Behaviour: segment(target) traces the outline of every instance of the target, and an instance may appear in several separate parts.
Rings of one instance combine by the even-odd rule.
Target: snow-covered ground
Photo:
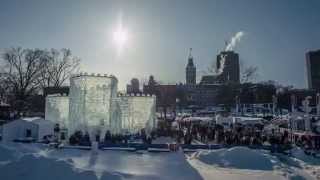
[[[40,144],[20,144],[16,143],[0,144],[0,179],[3,180],[57,180],[68,180],[75,179],[79,180],[132,179],[142,179],[167,180],[176,179],[195,180],[208,179],[212,180],[217,179],[242,179],[246,180],[261,179],[271,180],[286,179],[317,179],[317,175],[320,175],[319,168],[320,162],[316,159],[303,155],[299,149],[295,149],[293,153],[297,158],[290,157],[283,155],[272,155],[265,151],[257,150],[252,150],[242,147],[237,147],[229,149],[223,149],[212,151],[201,151],[191,154],[186,155],[181,152],[151,153],[143,151],[138,152],[102,151],[94,152],[86,150],[70,149],[53,149]]]
[[[290,179],[294,180],[299,179],[320,179],[320,160],[304,154],[302,150],[297,148],[292,151],[292,156],[289,156],[281,154],[271,154],[267,151],[263,150],[254,150],[244,147],[235,147],[230,149],[222,149],[210,151],[200,151],[188,156],[188,161],[202,176],[204,180],[208,179],[212,180],[219,179],[229,180],[235,179],[252,180],[256,179],[267,180]]]
[[[184,154],[180,153],[159,153],[137,152],[102,151],[95,153],[86,150],[64,149],[57,150],[33,144],[13,144],[0,145],[0,161],[3,162],[0,166],[0,180],[44,180],[68,180],[75,179],[80,180],[84,179],[88,180],[103,179],[101,180],[110,179],[144,179],[148,180],[152,179],[156,180],[165,179],[169,180],[174,179],[179,179],[183,178],[192,180],[201,179],[200,175],[186,160]]]

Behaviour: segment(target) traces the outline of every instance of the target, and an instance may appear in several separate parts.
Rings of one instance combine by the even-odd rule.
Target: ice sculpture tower
[[[117,95],[117,87],[118,81],[116,77],[107,75],[80,73],[82,74],[73,75],[70,79],[70,87],[69,96],[48,96],[46,99],[46,110],[45,115],[46,119],[56,122],[68,129],[68,134],[70,135],[79,130],[83,132],[88,132],[92,140],[94,140],[96,135],[100,135],[100,138],[108,131],[113,134],[128,133],[136,133],[143,129],[149,134],[156,126],[156,118],[155,114],[156,98],[155,96],[141,94],[133,95]]]
[[[69,132],[72,133],[77,130],[81,130],[89,132],[91,134],[98,134],[103,133],[107,130],[109,130],[113,133],[118,133],[119,129],[119,122],[116,115],[117,114],[114,102],[117,96],[117,86],[118,80],[114,76],[102,75],[98,74],[98,75],[93,74],[89,75],[86,73],[84,74],[75,75],[70,78],[70,92],[69,96],[70,100],[69,110],[69,122],[70,120]]]
[[[59,124],[62,128],[66,128],[69,127],[69,97],[65,95],[61,95],[58,94],[54,95],[48,95],[46,98],[46,100],[45,119]]]
[[[132,133],[136,133],[140,130],[144,128],[148,134],[152,129],[156,127],[156,121],[155,117],[156,107],[156,97],[154,96],[143,94],[134,95],[130,95],[126,94],[128,95],[119,95],[119,99],[121,122],[121,126],[123,131],[125,132]]]

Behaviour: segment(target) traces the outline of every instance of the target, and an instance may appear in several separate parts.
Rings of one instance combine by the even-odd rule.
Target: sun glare
[[[127,44],[128,40],[128,33],[126,29],[121,25],[113,32],[113,40],[117,48],[117,49],[121,51]]]

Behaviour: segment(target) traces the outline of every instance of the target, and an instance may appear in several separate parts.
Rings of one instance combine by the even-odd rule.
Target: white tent
[[[15,120],[3,125],[2,136],[3,141],[23,140],[27,139],[31,139],[40,141],[46,135],[53,135],[54,133],[54,123],[50,121],[45,120],[42,118],[22,118],[24,119]]]
[[[233,117],[233,123],[240,123],[244,125],[250,125],[259,124],[263,124],[263,120],[262,118],[252,117]]]
[[[31,122],[37,125],[38,126],[38,130],[37,135],[38,133],[37,140],[40,141],[42,140],[44,136],[49,135],[53,135],[54,133],[54,129],[55,123],[51,121],[45,120],[42,118],[36,118],[31,121]]]
[[[216,122],[216,124],[225,125],[223,126],[227,125],[231,125],[233,122],[233,120],[231,116],[229,116],[225,117],[219,114],[215,116],[216,120],[215,118]]]
[[[19,120],[15,120],[10,122],[3,125],[2,134],[2,140],[5,141],[21,140],[26,139],[37,139],[38,135],[38,126],[35,124],[31,122],[20,119]]]
[[[184,121],[199,122],[208,122],[213,121],[213,118],[211,117],[188,117],[183,119]]]

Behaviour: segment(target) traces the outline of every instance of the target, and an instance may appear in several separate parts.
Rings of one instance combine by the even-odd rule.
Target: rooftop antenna
[[[193,58],[192,55],[192,48],[189,48],[189,58]]]

